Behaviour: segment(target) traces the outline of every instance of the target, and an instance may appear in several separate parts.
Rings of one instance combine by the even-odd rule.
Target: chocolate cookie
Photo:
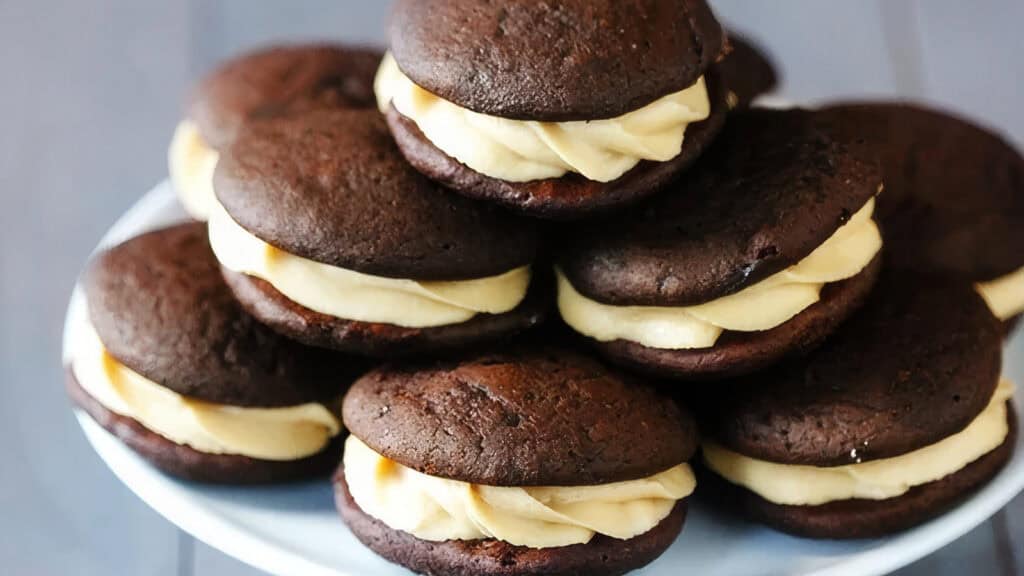
[[[770,58],[753,42],[734,32],[730,31],[728,35],[731,51],[717,67],[724,84],[728,89],[728,98],[730,107],[747,107],[756,98],[775,89],[779,83],[778,73]]]
[[[560,238],[559,266],[577,289],[601,302],[618,305],[694,305],[733,294],[801,261],[829,238],[876,194],[883,181],[876,168],[852,155],[820,129],[813,111],[756,109],[736,113],[700,165],[664,193],[631,209],[628,213],[566,227]]]
[[[520,182],[511,182],[487,176],[471,169],[435,146],[411,120],[400,113],[392,106],[386,114],[389,126],[399,147],[409,163],[428,177],[468,196],[497,203],[509,209],[536,217],[552,219],[576,219],[634,202],[657,192],[670,183],[672,179],[694,162],[717,135],[724,123],[728,107],[718,75],[712,69],[708,78],[712,109],[709,118],[687,128],[680,155],[666,162],[644,161],[620,177],[610,182],[597,182],[573,173],[557,178]]]
[[[387,560],[423,574],[444,574],[452,576],[516,576],[585,574],[589,576],[619,575],[634,570],[655,560],[672,544],[681,532],[686,515],[686,502],[679,502],[672,514],[651,530],[630,540],[621,540],[599,535],[588,543],[552,549],[527,548],[493,540],[483,540],[431,542],[420,540],[407,533],[392,529],[361,510],[352,498],[342,473],[335,476],[335,497],[336,505],[349,528],[363,544]]]
[[[1001,367],[1001,328],[969,283],[948,277],[887,269],[863,309],[815,352],[756,375],[730,381],[699,401],[702,429],[711,441],[745,457],[778,464],[820,467],[851,466],[901,456],[931,446],[966,429],[993,401]],[[815,505],[776,504],[748,489],[736,489],[747,512],[776,527],[807,536],[834,538],[871,537],[907,528],[943,511],[966,493],[990,479],[1007,461],[1014,444],[1012,431],[1000,447],[940,480],[917,485],[903,495],[880,500],[837,500]]]
[[[224,63],[204,78],[190,98],[186,117],[196,123],[203,139],[214,149],[223,150],[232,142],[243,125],[250,121],[319,108],[372,108],[375,102],[373,94],[373,78],[382,56],[379,50],[333,44],[300,44],[270,47],[247,53]]]
[[[380,367],[360,379],[345,397],[342,416],[352,433],[341,470],[335,476],[336,503],[349,528],[364,543],[383,557],[419,572],[452,574],[621,574],[651,562],[669,546],[683,527],[687,490],[651,496],[646,504],[663,510],[634,531],[614,537],[608,533],[609,512],[595,509],[585,490],[596,487],[610,503],[620,482],[641,482],[666,487],[689,477],[688,467],[682,465],[696,451],[696,428],[690,416],[666,396],[569,348],[540,344],[514,347],[505,352],[470,355],[458,360]],[[539,498],[540,506],[559,506],[558,490],[572,490],[572,511],[554,523],[568,529],[576,513],[588,518],[589,537],[560,544],[525,543],[517,526],[548,530],[520,505],[506,508],[495,499],[475,522],[507,528],[483,531],[472,537],[464,531],[450,534],[452,524],[433,514],[406,531],[396,527],[396,515],[380,505],[374,490],[397,490],[415,500],[422,486],[432,486],[423,509],[454,483],[446,511],[458,508],[467,485],[488,500],[501,492],[520,504],[523,498]],[[680,474],[674,481],[661,474]],[[391,471],[403,467],[404,471],[391,477]],[[636,520],[646,514],[635,508]],[[462,514],[450,512],[457,523]]]
[[[989,314],[982,299],[966,283],[938,276],[887,270],[862,310],[811,356],[733,382],[719,390],[709,434],[726,447],[753,457],[782,463],[833,466],[851,463],[851,448],[857,448],[855,459],[869,460],[892,457],[934,443],[963,429],[989,403],[999,378],[1002,354],[999,324]]]
[[[835,105],[824,110],[834,132],[853,143],[866,156],[875,155],[881,160],[886,189],[879,199],[879,216],[887,241],[887,257],[893,266],[961,275],[974,282],[989,282],[1024,268],[1024,157],[1002,137],[976,125],[946,113],[906,104],[888,103],[852,103]]]
[[[278,335],[244,312],[225,285],[207,239],[205,224],[191,223],[146,233],[96,255],[80,279],[88,308],[88,320],[73,330],[68,390],[76,404],[135,451],[168,473],[193,480],[226,483],[260,483],[297,479],[327,471],[340,451],[338,401],[348,384],[363,370],[363,362],[326,350],[305,347]],[[272,425],[287,427],[290,417],[302,425],[324,426],[324,445],[313,439],[310,445],[270,449],[251,439],[236,442],[241,426],[257,425],[275,409],[283,420]]]
[[[801,110],[754,110],[737,112],[702,161],[664,193],[638,205],[618,217],[594,220],[562,228],[558,238],[556,260],[567,281],[582,297],[602,305],[621,308],[639,306],[671,309],[704,305],[747,290],[801,262],[829,241],[855,214],[862,213],[881,186],[881,175],[873,164],[863,161],[820,129],[815,113]],[[686,378],[717,376],[751,371],[817,344],[858,307],[871,288],[878,264],[872,251],[858,274],[824,284],[821,301],[772,329],[736,334],[727,330],[713,346],[655,349],[624,338],[605,340],[598,346],[612,358],[657,374]]]
[[[303,258],[371,275],[422,280],[461,280],[496,275],[532,263],[539,242],[536,225],[455,195],[419,175],[405,163],[395,147],[380,116],[374,111],[324,110],[252,125],[223,156],[214,175],[217,199],[238,224],[267,243]]]
[[[503,0],[484,4],[465,0],[401,0],[396,4],[390,29],[391,50],[399,66],[414,83],[451,102],[479,113],[506,118],[557,122],[612,118],[640,108],[668,94],[680,91],[694,84],[723,51],[726,37],[706,2],[699,0],[644,1],[625,4],[612,0],[565,0],[556,4],[515,0]]]
[[[696,433],[688,415],[633,378],[611,371],[593,359],[568,350],[551,349],[480,355],[459,361],[413,366],[383,366],[363,376],[346,396],[342,414],[347,428],[375,451],[424,474],[495,486],[593,485],[646,477],[688,460],[696,448]],[[435,439],[429,443],[421,442],[424,437]]]
[[[382,119],[375,111],[323,110],[251,125],[223,156],[214,177],[217,196],[231,222],[225,223],[303,267],[329,271],[305,282],[320,282],[333,287],[341,274],[350,282],[372,283],[354,297],[375,299],[380,285],[388,282],[407,293],[411,283],[490,281],[530,266],[538,250],[539,232],[535,224],[451,193],[418,174],[405,163],[390,137]],[[539,323],[548,301],[539,284],[528,298],[526,284],[504,311],[489,312],[486,300],[462,321],[412,322],[364,312],[373,302],[369,302],[353,317],[286,296],[279,286],[283,280],[227,263],[214,241],[229,283],[242,304],[261,321],[294,339],[313,344],[376,356],[418,354],[465,346],[514,334]],[[487,298],[486,289],[460,295],[460,299]],[[224,223],[211,222],[211,238],[217,238]],[[336,288],[331,298],[352,293],[350,288]]]
[[[362,368],[361,362],[324,350],[308,348],[277,335],[243,311],[225,285],[207,239],[205,226],[196,222],[145,234],[96,255],[80,279],[87,298],[91,322],[108,352],[121,363],[155,383],[186,396],[219,404],[250,407],[277,407],[336,399]]]

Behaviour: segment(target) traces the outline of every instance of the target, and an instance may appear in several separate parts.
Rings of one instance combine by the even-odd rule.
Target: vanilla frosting
[[[320,452],[341,430],[340,414],[321,404],[311,403],[296,406],[272,408],[251,408],[214,404],[182,396],[149,380],[118,362],[107,352],[91,324],[85,323],[73,333],[71,368],[79,384],[95,400],[112,412],[135,420],[149,430],[175,443],[188,446],[202,453],[240,455],[264,460],[281,461],[298,460]]]
[[[900,456],[834,467],[820,467],[782,464],[751,458],[726,449],[712,442],[704,442],[703,449],[705,462],[715,472],[732,483],[743,486],[771,502],[784,505],[820,505],[828,502],[855,499],[881,500],[900,496],[916,486],[939,480],[960,470],[1001,445],[1008,436],[1007,402],[1014,392],[1011,382],[1002,380],[987,407],[963,430],[936,443]]]
[[[976,284],[976,288],[985,300],[995,316],[1004,321],[1024,312],[1024,266],[1016,271],[991,281]]]
[[[375,452],[353,435],[346,440],[343,467],[350,494],[361,510],[392,528],[427,541],[496,539],[518,546],[545,548],[587,543],[596,533],[625,540],[651,530],[669,515],[677,502],[693,492],[696,482],[690,467],[682,464],[648,478],[593,486],[565,487],[498,487],[474,484],[425,475],[390,460]]]
[[[171,180],[181,203],[188,213],[196,220],[204,221],[208,218],[212,203],[215,199],[213,185],[214,171],[219,158],[219,153],[208,145],[199,132],[197,125],[193,121],[183,120],[176,128],[168,153],[169,169]]]
[[[530,267],[521,267],[497,276],[461,281],[420,281],[373,276],[309,260],[280,250],[254,236],[236,223],[218,202],[214,202],[209,224],[210,243],[220,263],[231,270],[263,279],[289,299],[316,312],[344,319],[417,328],[456,324],[469,320],[479,313],[499,314],[515,309],[526,295],[531,276]]]
[[[393,57],[387,54],[376,76],[375,89],[379,106],[385,112],[391,104],[403,115],[416,123],[427,139],[445,153],[479,173],[505,181],[520,182],[560,177],[570,172],[578,173],[590,180],[604,182],[615,180],[644,160],[664,162],[680,155],[687,125],[709,118],[711,107],[704,77],[691,86],[617,118],[586,121],[550,122],[512,120],[473,112],[441,98],[416,85],[400,69]]]
[[[558,282],[558,306],[563,319],[578,332],[600,341],[627,340],[652,348],[667,349],[691,349],[712,347],[723,331],[763,331],[779,326],[819,300],[821,291],[825,284],[850,278],[861,272],[874,258],[881,248],[882,241],[878,226],[872,218],[875,203],[872,198],[844,225],[812,253],[797,264],[750,286],[739,292],[699,305],[679,307],[635,306],[615,306],[594,301],[580,294],[560,271],[556,271]]]

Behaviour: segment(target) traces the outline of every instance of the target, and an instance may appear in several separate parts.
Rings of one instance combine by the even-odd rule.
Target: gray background
[[[192,80],[219,60],[254,45],[275,40],[317,37],[380,43],[388,3],[365,0],[272,1],[268,0],[56,0],[50,1],[0,0],[0,217],[0,517],[0,572],[21,575],[243,575],[257,572],[179,533],[122,487],[89,448],[71,416],[63,396],[59,344],[63,308],[79,267],[104,230],[142,193],[165,175],[165,149],[180,112],[181,96]],[[925,99],[944,104],[1007,132],[1019,144],[1024,142],[1024,114],[1020,111],[1024,68],[1018,37],[1024,6],[1020,0],[786,0],[714,0],[721,18],[759,39],[785,67],[784,93],[801,101],[845,95],[883,95]],[[906,574],[961,574],[968,565],[977,573],[1024,574],[1024,499],[1018,498],[1008,509],[951,546],[907,569]]]

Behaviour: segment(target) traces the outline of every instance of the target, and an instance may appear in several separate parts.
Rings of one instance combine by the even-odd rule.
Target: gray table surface
[[[4,200],[0,216],[0,440],[4,455],[0,479],[0,572],[21,575],[243,575],[257,572],[185,536],[131,495],[96,458],[74,423],[63,394],[59,346],[63,307],[79,268],[99,236],[144,190],[165,176],[165,148],[179,115],[182,95],[192,81],[220,59],[254,45],[282,39],[329,38],[381,44],[388,3],[365,0],[178,0],[167,2],[131,0],[0,0],[0,194]],[[865,0],[854,2],[839,0],[712,0],[723,19],[762,42],[784,66],[784,93],[802,102],[848,95],[922,98],[951,107],[1007,133],[1019,144],[1024,143],[1024,114],[1021,109],[1023,66],[1018,38],[1024,10],[1021,0]],[[905,570],[900,574],[1024,574],[1024,498],[1018,498],[1004,511],[963,538]]]

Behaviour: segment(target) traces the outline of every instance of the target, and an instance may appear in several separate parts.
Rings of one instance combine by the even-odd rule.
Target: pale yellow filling
[[[1008,436],[1007,401],[1013,396],[1013,385],[1002,379],[988,406],[962,431],[926,447],[895,457],[835,467],[821,467],[782,464],[751,458],[726,449],[712,442],[705,442],[703,448],[704,460],[711,469],[732,483],[745,487],[771,502],[784,505],[820,505],[828,502],[855,499],[883,500],[900,496],[916,486],[939,480],[958,471],[1001,445]],[[858,446],[851,447],[851,459],[856,460]]]
[[[479,173],[505,181],[518,182],[560,177],[570,172],[578,173],[590,180],[604,182],[615,180],[644,160],[664,162],[680,155],[687,125],[709,118],[711,107],[704,77],[687,89],[664,97],[648,105],[617,118],[557,123],[513,120],[476,113],[441,98],[418,86],[402,73],[391,54],[385,56],[377,75],[375,88],[379,106],[385,112],[392,103],[398,111],[416,124],[428,140],[445,153]]]
[[[170,178],[179,199],[186,211],[195,219],[201,221],[207,221],[214,198],[213,177],[220,154],[208,145],[200,134],[197,126],[192,121],[184,120],[177,127],[170,146],[168,155]]]
[[[600,303],[581,295],[561,272],[557,270],[558,284],[558,306],[563,319],[578,332],[600,341],[626,340],[661,349],[691,349],[712,347],[724,330],[748,332],[768,330],[784,323],[819,300],[821,291],[825,284],[850,278],[861,272],[874,258],[881,248],[882,240],[878,227],[873,219],[874,199],[872,199],[824,243],[799,263],[741,291],[700,305],[681,307],[617,306]]]
[[[93,327],[86,322],[73,336],[72,370],[81,387],[94,399],[110,411],[137,421],[146,428],[177,444],[186,445],[202,453],[239,455],[266,460],[281,461],[298,460],[320,452],[341,430],[340,415],[322,404],[314,403],[278,408],[248,408],[214,404],[182,396],[149,380],[116,361],[105,349]]]
[[[531,277],[530,267],[521,267],[497,276],[461,281],[420,281],[373,276],[313,261],[280,250],[254,236],[236,223],[218,202],[214,202],[209,224],[210,243],[220,263],[231,270],[263,279],[290,300],[317,312],[339,318],[417,328],[455,324],[467,321],[480,313],[500,314],[515,309],[526,295]]]
[[[594,486],[562,487],[500,487],[472,484],[422,474],[388,459],[375,452],[353,435],[346,442],[343,467],[350,493],[361,510],[392,528],[428,541],[496,539],[518,546],[545,548],[587,543],[597,533],[620,539],[629,539],[649,531],[669,515],[677,502],[693,493],[696,483],[690,466],[682,464],[645,479]]]
[[[988,282],[978,283],[975,287],[985,300],[995,316],[1004,321],[1024,312],[1024,266],[1018,270],[1007,275]]]

